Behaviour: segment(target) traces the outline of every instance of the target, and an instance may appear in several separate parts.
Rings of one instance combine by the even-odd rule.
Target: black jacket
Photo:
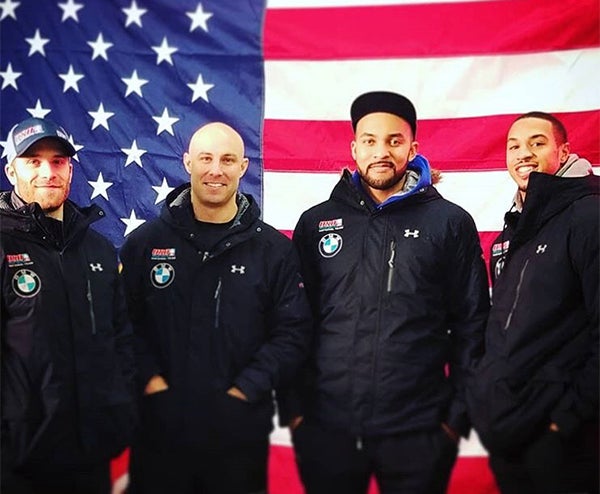
[[[469,404],[473,422],[484,445],[493,453],[503,454],[518,449],[555,422],[563,435],[571,435],[584,421],[598,421],[599,271],[598,257],[599,239],[599,177],[592,175],[580,178],[564,178],[533,172],[529,179],[528,190],[522,213],[508,213],[505,218],[506,227],[496,242],[496,246],[508,245],[502,269],[494,284],[491,310],[486,335],[486,352],[469,392]]]
[[[79,208],[70,202],[65,203],[64,241],[53,234],[50,223],[36,203],[24,205],[14,193],[0,193],[1,264],[1,398],[3,463],[26,469],[45,468],[54,463],[89,463],[105,461],[121,452],[129,442],[134,420],[132,332],[126,317],[126,308],[119,275],[116,251],[106,239],[88,226],[105,214],[97,207]]]
[[[152,375],[161,374],[169,384],[169,390],[143,397],[141,410],[142,434],[148,441],[190,443],[200,447],[247,439],[266,438],[272,426],[274,388],[290,380],[307,354],[310,335],[310,312],[299,270],[299,264],[292,242],[282,234],[259,219],[259,208],[250,196],[238,195],[238,216],[213,247],[206,250],[193,215],[188,184],[170,193],[159,218],[143,225],[129,236],[121,251],[129,305],[136,335],[140,393]],[[227,389],[235,385],[250,399],[248,404],[226,394]]]
[[[442,198],[430,183],[428,166],[425,161],[419,170],[421,180],[408,196],[390,200],[377,208],[346,169],[329,200],[310,209],[302,215],[294,232],[294,241],[299,249],[303,274],[316,321],[315,344],[311,368],[306,376],[300,404],[290,397],[288,415],[302,414],[327,426],[359,436],[374,436],[437,428],[445,421],[460,434],[468,434],[469,426],[463,397],[466,378],[483,348],[483,331],[489,303],[486,273],[477,231],[472,218],[460,207]]]

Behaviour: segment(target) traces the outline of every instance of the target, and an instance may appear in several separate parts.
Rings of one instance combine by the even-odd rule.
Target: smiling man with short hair
[[[182,494],[265,494],[267,490],[267,459],[274,407],[273,390],[290,381],[308,352],[311,321],[297,256],[290,240],[260,219],[260,208],[252,196],[239,191],[240,182],[249,165],[241,135],[226,123],[214,122],[200,126],[193,134],[182,162],[191,179],[169,194],[158,218],[146,223],[129,236],[122,250],[128,302],[136,336],[139,373],[141,425],[131,450],[130,494],[160,494],[171,492]]]
[[[118,269],[116,251],[109,241],[91,228],[91,224],[105,216],[99,206],[79,207],[68,199],[73,171],[71,158],[76,152],[63,128],[48,119],[29,118],[14,126],[7,138],[7,161],[5,172],[14,189],[0,193],[0,244],[1,316],[2,453],[1,492],[26,494],[107,494],[110,490],[110,461],[128,445],[134,424],[133,379],[134,370],[131,336]]]
[[[599,211],[600,178],[593,173],[589,162],[571,153],[565,127],[555,116],[542,112],[531,112],[517,117],[507,133],[506,156],[507,169],[517,186],[512,208],[504,217],[505,225],[491,248],[492,305],[486,331],[486,352],[475,373],[475,378],[468,392],[470,413],[482,442],[490,452],[490,464],[503,494],[594,493],[598,492],[599,322]]]

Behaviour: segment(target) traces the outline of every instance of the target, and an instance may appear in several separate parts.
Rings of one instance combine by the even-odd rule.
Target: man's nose
[[[43,177],[49,178],[55,175],[54,167],[52,165],[49,160],[43,159],[42,159],[38,167],[38,175],[42,176]]]
[[[520,146],[517,153],[517,158],[521,160],[525,158],[531,157],[533,154],[533,152],[530,146],[524,145],[525,146]]]
[[[210,164],[209,167],[209,172],[214,175],[221,175],[222,173],[222,169],[220,161],[217,159],[213,159]]]
[[[384,158],[389,157],[389,146],[385,143],[379,143],[375,145],[374,153],[374,157],[380,159]]]

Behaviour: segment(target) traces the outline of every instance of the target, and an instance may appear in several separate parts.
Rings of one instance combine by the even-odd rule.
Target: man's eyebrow
[[[394,132],[396,133],[391,133],[386,135],[386,137],[407,137],[401,132]],[[374,137],[376,135],[373,133],[367,132],[363,132],[358,136],[359,138],[362,137],[366,136],[370,137]]]
[[[39,157],[43,154],[40,152],[33,152],[35,153],[30,153],[21,155],[20,157],[23,158],[32,158]],[[52,158],[62,157],[66,158],[71,157],[67,154],[61,153],[56,153],[52,155]]]
[[[544,134],[537,134],[530,136],[526,139],[529,140],[542,137],[544,138],[548,138],[548,136]],[[508,136],[507,141],[515,140],[519,140],[518,138],[514,137],[509,137]]]

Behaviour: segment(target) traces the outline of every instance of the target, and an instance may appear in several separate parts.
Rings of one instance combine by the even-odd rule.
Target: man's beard
[[[391,177],[385,178],[374,178],[369,175],[369,171],[367,168],[367,174],[361,174],[362,180],[370,187],[377,190],[386,190],[392,188],[398,184],[403,178],[404,174],[399,174],[395,172]]]
[[[68,185],[61,189],[59,194],[50,196],[51,197],[45,196],[33,199],[39,203],[41,207],[45,214],[51,213],[60,209],[67,200],[70,192],[70,186]]]

